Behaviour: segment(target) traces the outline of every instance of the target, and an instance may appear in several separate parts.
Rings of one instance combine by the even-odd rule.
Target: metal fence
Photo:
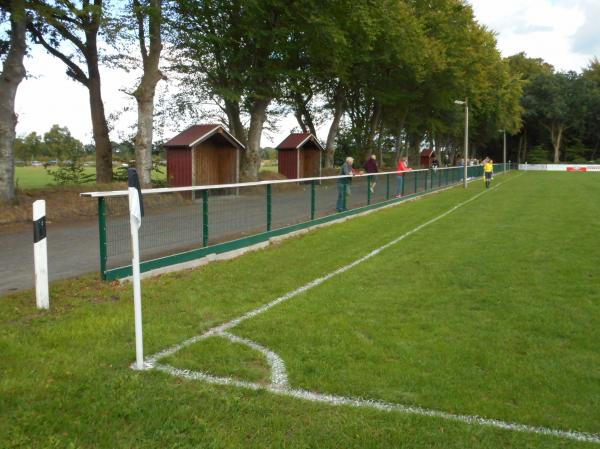
[[[142,272],[200,258],[212,253],[220,253],[265,241],[272,237],[400,201],[463,182],[464,166],[405,172],[400,183],[396,172],[341,177],[341,176],[246,183],[218,186],[202,186],[143,190],[145,213],[140,230],[140,251]],[[102,279],[111,280],[131,275],[131,248],[127,191],[108,192],[89,192],[81,195],[98,199],[98,211],[100,258],[100,271]],[[468,167],[468,178],[477,178],[483,175],[483,166]],[[499,174],[509,169],[508,165],[496,164],[493,170]]]

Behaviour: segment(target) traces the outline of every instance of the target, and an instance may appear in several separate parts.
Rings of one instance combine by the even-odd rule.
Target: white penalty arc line
[[[334,405],[344,405],[362,408],[369,408],[437,418],[473,425],[478,425],[513,431],[557,437],[584,442],[600,444],[600,434],[555,429],[508,422],[475,416],[455,414],[447,412],[380,401],[323,394],[288,387],[284,364],[275,353],[250,340],[241,338],[227,332],[241,323],[315,287],[336,276],[345,272],[366,261],[424,228],[436,222],[477,199],[486,193],[502,186],[507,180],[462,202],[440,215],[422,224],[349,264],[322,277],[314,280],[264,305],[228,322],[212,328],[200,335],[193,337],[146,358],[145,369],[155,369],[182,378],[205,381],[212,384],[233,386],[255,390],[266,390],[275,394]],[[236,342],[246,344],[267,356],[272,367],[281,365],[278,382],[273,379],[271,386],[250,382],[239,381],[231,378],[214,376],[201,372],[182,369],[158,363],[159,360],[172,355],[184,348],[202,340],[217,336],[224,337]]]

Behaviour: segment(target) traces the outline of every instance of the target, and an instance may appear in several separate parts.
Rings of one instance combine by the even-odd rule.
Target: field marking
[[[460,203],[443,213],[418,226],[358,259],[322,277],[316,279],[264,305],[250,311],[230,321],[209,329],[202,334],[190,338],[180,343],[165,349],[153,355],[146,357],[144,362],[147,369],[153,368],[157,361],[173,354],[184,348],[207,338],[221,334],[247,320],[263,313],[272,308],[286,301],[317,286],[334,277],[347,271],[379,254],[386,249],[398,243],[411,235],[449,215],[464,206],[474,201],[483,195],[498,188],[503,184],[522,175],[519,175],[493,187],[483,191]]]
[[[455,414],[437,410],[367,399],[323,394],[289,387],[284,361],[275,352],[251,340],[234,335],[228,331],[244,321],[261,314],[272,308],[321,284],[339,274],[343,273],[377,255],[386,249],[396,244],[427,226],[436,222],[477,199],[483,195],[500,187],[504,184],[524,175],[520,174],[481,192],[432,219],[420,225],[362,257],[320,278],[314,280],[280,297],[237,318],[210,329],[179,344],[172,346],[145,359],[145,369],[154,369],[178,377],[193,380],[200,380],[211,384],[232,386],[254,390],[264,390],[276,394],[316,402],[326,403],[330,405],[343,405],[361,408],[365,408],[438,418],[473,425],[477,425],[513,431],[550,436],[585,442],[600,444],[600,434],[554,429],[468,415]],[[169,365],[158,363],[160,359],[167,357],[190,345],[211,337],[224,337],[235,343],[243,344],[263,354],[271,367],[271,384],[263,384],[238,380],[228,377],[214,376],[203,372],[176,368]]]
[[[190,380],[198,380],[215,385],[231,386],[258,391],[263,390],[278,395],[336,406],[348,406],[358,408],[368,408],[386,412],[397,412],[405,414],[422,416],[463,423],[469,425],[476,425],[518,432],[556,437],[583,442],[600,444],[600,435],[585,432],[558,430],[546,427],[539,427],[476,416],[455,414],[416,406],[409,406],[381,401],[324,394],[304,390],[237,380],[229,377],[220,377],[197,371],[176,368],[170,365],[156,364],[153,369],[169,374],[173,376]]]

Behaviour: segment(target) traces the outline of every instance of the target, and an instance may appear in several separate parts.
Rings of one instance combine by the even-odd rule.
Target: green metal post
[[[429,174],[429,170],[428,170],[426,171],[425,172],[425,178],[424,187],[424,191],[425,193],[428,189],[429,181],[428,183]]]
[[[346,182],[348,178],[343,178],[342,181],[343,181],[342,188],[343,197],[342,208],[344,211],[347,210],[347,182]]]
[[[404,197],[405,191],[405,186],[406,182],[405,184],[406,177],[403,177],[403,180],[401,189],[401,193],[402,197]]]
[[[449,170],[447,170],[449,169],[445,170],[445,186],[449,185],[448,184]]]
[[[203,202],[202,200],[203,208],[202,216],[203,234],[203,245],[204,247],[208,246],[209,240],[209,197],[208,190],[203,190],[202,193]]]
[[[311,184],[311,206],[310,212],[311,216],[311,220],[315,220],[316,202],[316,181],[312,179]]]
[[[418,176],[419,172],[415,172],[414,183],[414,193],[416,194],[418,191]]]
[[[389,200],[390,198],[390,176],[388,173],[386,176],[386,200]]]
[[[104,197],[98,197],[98,215],[99,237],[100,270],[101,279],[106,281],[107,257],[107,238],[106,215],[106,201]]]
[[[370,205],[371,203],[371,189],[372,181],[371,176],[368,176],[367,181],[368,181],[367,198],[367,205]]]
[[[271,231],[272,223],[272,186],[273,185],[269,184],[265,187],[267,187],[266,194],[267,192],[267,231]]]

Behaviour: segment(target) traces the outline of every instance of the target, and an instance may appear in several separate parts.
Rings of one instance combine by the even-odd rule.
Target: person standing
[[[402,190],[404,179],[404,173],[412,170],[412,168],[408,167],[408,159],[406,156],[402,156],[398,164],[397,169],[397,174],[396,193],[395,197],[398,198],[402,196]]]
[[[493,162],[490,158],[486,158],[484,166],[484,177],[485,181],[486,189],[490,187],[493,176]]]
[[[347,199],[351,192],[350,191],[351,177],[346,177],[344,178],[338,178],[337,185],[338,191],[338,195],[336,207],[337,212],[342,212],[347,210]],[[352,167],[354,160],[352,157],[347,157],[345,162],[342,166],[340,172],[340,176],[345,176],[354,175]]]
[[[373,153],[364,165],[364,169],[367,174],[378,173],[378,168],[376,160],[376,155],[374,154]],[[370,181],[370,189],[371,193],[374,193],[374,191],[376,184],[376,177],[372,176],[369,177]]]

